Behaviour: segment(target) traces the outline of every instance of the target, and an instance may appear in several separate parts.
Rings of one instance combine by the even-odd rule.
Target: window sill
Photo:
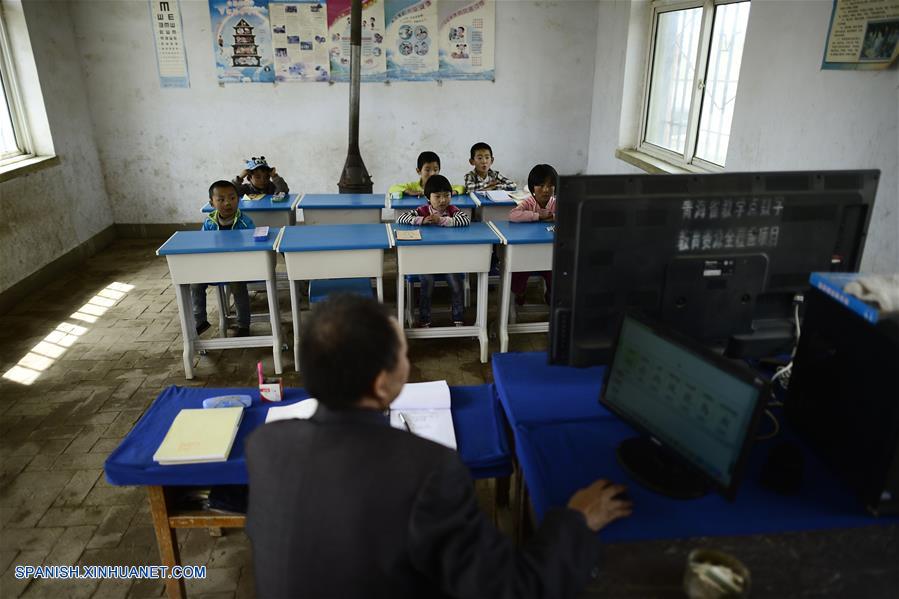
[[[618,149],[615,153],[615,157],[652,174],[680,174],[703,173],[708,172],[696,167],[688,167],[673,164],[664,160],[638,150],[630,149]]]
[[[15,178],[21,176],[36,172],[45,168],[51,167],[59,164],[60,160],[58,156],[54,155],[48,156],[36,156],[13,162],[0,167],[0,182],[4,182]]]

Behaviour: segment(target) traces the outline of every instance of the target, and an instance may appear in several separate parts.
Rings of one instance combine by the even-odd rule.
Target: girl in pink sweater
[[[556,183],[558,176],[556,170],[548,164],[539,164],[531,169],[528,178],[528,187],[532,195],[510,211],[509,221],[516,222],[555,221],[556,201],[554,195]],[[511,289],[515,297],[516,304],[520,306],[524,304],[527,281],[532,274],[538,275],[544,278],[546,285],[545,302],[549,304],[551,285],[551,271],[545,271],[536,273],[522,272],[512,273],[511,282]]]

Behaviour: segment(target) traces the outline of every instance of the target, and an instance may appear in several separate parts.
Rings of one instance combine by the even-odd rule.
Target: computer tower
[[[806,296],[806,308],[799,345],[790,377],[785,409],[788,420],[810,446],[841,479],[855,490],[868,510],[875,515],[899,514],[899,320],[883,317],[874,325],[834,299],[813,288]]]

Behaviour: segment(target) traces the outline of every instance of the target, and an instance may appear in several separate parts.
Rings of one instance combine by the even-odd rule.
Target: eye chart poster
[[[438,78],[439,58],[438,21],[437,4],[436,0],[386,0],[385,13],[387,21],[387,47],[386,52],[388,78],[392,80],[432,80]]]
[[[186,56],[183,40],[183,28],[179,0],[173,0],[161,1],[157,0],[149,0],[151,23],[153,28],[160,85],[164,88],[189,88],[189,79]]]
[[[272,83],[275,77],[272,49],[272,31],[269,19],[268,0],[209,0],[214,52],[219,83],[257,82]]]
[[[364,0],[362,5],[361,58],[361,81],[368,82],[384,81],[386,77],[385,28],[385,8],[383,0]],[[328,19],[330,42],[331,80],[339,82],[349,81],[350,73],[351,29],[350,24],[351,10],[351,0],[328,0]]]
[[[440,0],[438,4],[439,30],[439,79],[494,80],[495,0]]]
[[[327,3],[316,0],[269,0],[269,4],[274,60],[275,80],[280,82],[287,81],[328,81],[330,65],[327,42]]]

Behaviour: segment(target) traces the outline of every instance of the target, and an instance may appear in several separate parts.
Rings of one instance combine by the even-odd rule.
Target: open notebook
[[[395,428],[406,429],[400,416],[402,414],[412,433],[455,450],[457,446],[451,411],[450,390],[445,380],[431,382],[406,384],[400,394],[390,407],[390,424]]]
[[[166,435],[152,458],[161,465],[171,465],[226,461],[232,447],[245,408],[239,407],[209,409],[183,409],[177,414]]]

